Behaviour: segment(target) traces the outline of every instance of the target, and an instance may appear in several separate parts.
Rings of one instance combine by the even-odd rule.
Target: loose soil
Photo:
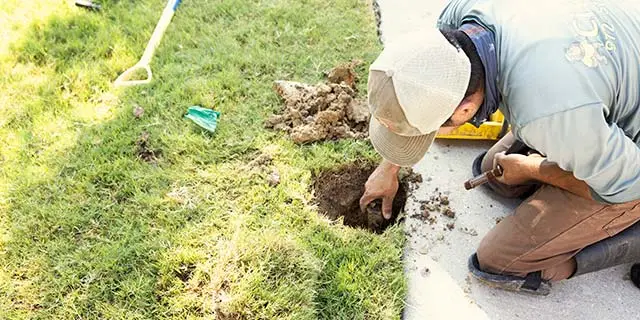
[[[393,202],[392,218],[388,220],[383,218],[381,212],[381,202],[377,202],[369,207],[366,213],[362,213],[359,206],[359,201],[365,190],[364,185],[375,168],[375,164],[357,162],[334,169],[324,171],[315,176],[314,183],[315,197],[321,213],[334,220],[343,217],[344,225],[361,228],[365,228],[376,233],[381,233],[396,221],[398,216],[403,209],[407,198],[407,191],[409,187],[409,180],[416,179],[415,174],[411,174],[401,179],[399,189]]]
[[[420,220],[431,225],[435,224],[438,221],[434,213],[438,212],[448,218],[453,219],[456,217],[456,213],[450,207],[450,202],[449,197],[436,189],[433,195],[428,199],[430,200],[420,201],[420,212],[411,216],[411,218],[419,219]],[[452,229],[448,225],[447,228]]]
[[[153,149],[150,143],[150,134],[147,132],[143,132],[136,142],[137,150],[136,152],[139,159],[143,160],[145,162],[155,164],[160,156],[162,152],[158,149]]]
[[[333,140],[345,138],[365,139],[368,135],[368,125],[369,113],[367,105],[363,100],[357,99],[356,84],[358,79],[353,69],[361,62],[356,61],[333,68],[327,75],[327,82],[314,85],[297,82],[279,80],[275,82],[274,89],[283,100],[285,105],[281,114],[271,116],[265,123],[265,127],[280,131],[286,132],[295,143],[302,144],[325,140]]]

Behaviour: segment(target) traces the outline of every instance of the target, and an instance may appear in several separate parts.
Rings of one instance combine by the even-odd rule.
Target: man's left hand
[[[539,168],[544,158],[537,154],[534,154],[527,156],[520,154],[512,154],[506,155],[504,152],[495,154],[494,161],[494,168],[499,164],[503,170],[503,175],[497,178],[497,181],[509,185],[521,185],[533,180],[535,171]]]

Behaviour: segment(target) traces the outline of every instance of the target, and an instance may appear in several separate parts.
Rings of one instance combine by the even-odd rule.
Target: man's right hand
[[[399,186],[398,178],[397,175],[400,167],[387,161],[383,161],[370,176],[365,185],[365,191],[360,201],[360,208],[364,213],[369,203],[377,199],[382,199],[382,211],[385,219],[390,219],[392,216],[392,205]]]

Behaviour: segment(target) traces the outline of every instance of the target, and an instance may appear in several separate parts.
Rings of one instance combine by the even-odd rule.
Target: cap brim
[[[437,130],[425,135],[415,136],[402,136],[394,133],[381,124],[374,116],[370,118],[369,133],[372,144],[378,153],[385,159],[397,165],[407,167],[415,164],[422,159],[425,154],[435,139]]]

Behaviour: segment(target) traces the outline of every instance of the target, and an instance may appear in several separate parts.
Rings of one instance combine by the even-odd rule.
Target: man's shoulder
[[[549,13],[537,5],[540,1],[552,4],[557,5],[557,0],[539,0],[535,2],[528,0],[451,0],[446,6],[441,13],[438,20],[438,27],[443,28],[459,28],[461,24],[472,21],[481,24],[495,32],[499,32],[499,29],[512,23],[526,23],[527,20],[535,21],[544,20]]]

